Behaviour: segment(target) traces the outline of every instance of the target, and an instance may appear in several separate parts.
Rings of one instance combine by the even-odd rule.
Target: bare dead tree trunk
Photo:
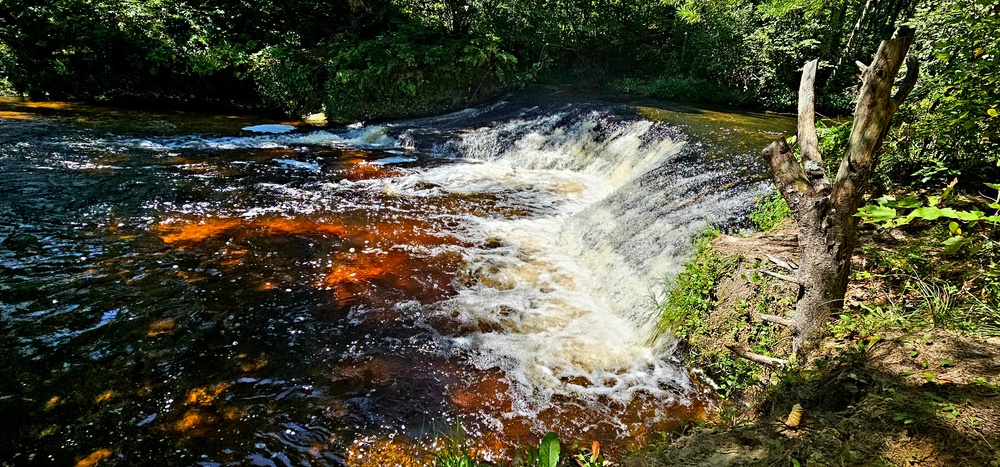
[[[848,146],[832,185],[826,174],[815,128],[814,87],[818,62],[814,60],[804,67],[799,94],[798,137],[802,162],[797,161],[785,138],[775,141],[762,152],[773,174],[775,183],[790,207],[799,230],[800,267],[785,279],[797,283],[800,288],[794,317],[790,326],[793,332],[793,348],[796,353],[819,340],[831,313],[841,307],[849,278],[851,256],[857,242],[857,219],[854,215],[862,203],[864,191],[877,163],[880,149],[893,115],[913,87],[917,78],[918,65],[914,57],[907,59],[907,72],[893,95],[894,82],[912,41],[912,30],[899,29],[891,40],[882,41],[872,63],[862,71],[862,83]]]

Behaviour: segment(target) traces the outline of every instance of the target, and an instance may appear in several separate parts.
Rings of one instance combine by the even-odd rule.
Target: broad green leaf
[[[928,196],[928,205],[932,207],[937,206],[940,204],[940,197],[936,196]]]
[[[976,221],[980,220],[984,217],[984,213],[980,211],[956,211],[957,218],[964,221]]]
[[[908,217],[911,218],[918,218],[928,220],[935,220],[941,217],[955,218],[956,214],[954,209],[950,208],[922,207],[923,208],[918,208],[911,211]]]
[[[885,195],[875,200],[879,206],[880,205],[890,205],[890,203],[892,203],[896,201],[896,197],[889,195]]]
[[[993,189],[1000,190],[1000,183],[985,183],[985,185]]]
[[[958,252],[961,248],[969,242],[969,239],[960,235],[956,236],[950,237],[941,243],[946,246],[943,251],[944,254],[954,254]]]
[[[542,440],[539,446],[539,467],[557,467],[560,451],[560,447],[557,434],[553,432],[548,432]]]
[[[894,208],[877,205],[868,205],[859,209],[855,216],[863,218],[874,222],[890,220],[896,218],[896,211]]]
[[[900,199],[888,200],[883,203],[882,198],[890,198],[892,197],[884,196],[878,199],[880,205],[896,208],[910,209],[919,207],[924,204],[924,203],[912,195],[906,195]]]
[[[953,235],[959,235],[961,234],[961,230],[958,223],[956,222],[950,222],[949,225],[949,232]]]

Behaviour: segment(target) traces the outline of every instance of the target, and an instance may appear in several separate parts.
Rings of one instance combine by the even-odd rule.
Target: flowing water
[[[775,132],[791,130],[792,120],[781,117],[574,100],[556,94],[523,95],[440,117],[326,129],[286,126],[251,117],[118,110],[61,103],[0,101],[0,413],[3,419],[0,461],[15,465],[84,462],[173,465],[383,465],[459,425],[485,459],[501,459],[552,429],[566,441],[600,441],[612,452],[653,438],[712,410],[703,385],[671,357],[671,340],[650,341],[656,295],[691,252],[691,238],[710,224],[738,230],[764,185],[765,173],[755,154]]]

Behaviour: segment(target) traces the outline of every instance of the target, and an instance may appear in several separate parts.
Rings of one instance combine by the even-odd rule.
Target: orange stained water
[[[607,457],[617,459],[630,449],[640,448],[660,438],[661,434],[677,429],[685,422],[706,419],[708,406],[705,400],[695,399],[690,406],[675,404],[665,411],[664,402],[646,393],[639,392],[626,405],[608,399],[597,405],[586,406],[566,397],[531,419],[515,416],[502,419],[503,430],[469,427],[475,434],[475,446],[488,457],[503,459],[512,458],[523,444],[540,442],[536,423],[549,427],[558,427],[558,433],[563,442],[576,442],[583,446],[597,440],[603,445]],[[507,376],[496,370],[466,372],[464,384],[459,384],[450,395],[461,416],[472,421],[482,414],[514,414]]]
[[[0,160],[16,177],[11,213],[27,212],[19,223],[45,247],[6,257],[36,282],[38,299],[31,318],[15,323],[27,337],[17,348],[45,357],[47,366],[23,365],[41,388],[32,392],[33,413],[22,422],[36,453],[59,452],[67,464],[89,465],[150,459],[163,465],[193,463],[204,454],[212,462],[252,463],[251,455],[286,454],[296,463],[366,465],[433,465],[431,436],[448,433],[460,419],[474,455],[493,460],[510,459],[550,429],[558,431],[565,450],[575,443],[588,447],[596,440],[609,458],[710,412],[709,401],[680,389],[666,392],[693,400],[689,406],[638,391],[626,402],[601,398],[585,378],[555,381],[572,389],[528,409],[521,376],[441,347],[491,334],[518,332],[488,319],[470,319],[456,310],[468,289],[514,293],[517,285],[484,269],[510,250],[520,255],[516,241],[476,224],[526,220],[549,213],[548,198],[535,199],[520,185],[470,194],[423,174],[462,163],[414,151],[417,162],[392,165],[373,163],[391,153],[342,148],[325,133],[308,134],[274,137],[278,148],[254,147],[269,138],[242,132],[241,127],[262,123],[261,118],[99,108],[84,104],[0,99],[0,127],[25,129],[8,135],[8,141],[37,138],[4,148],[19,155]],[[709,129],[739,124],[751,129],[724,132],[731,140],[773,128],[770,115],[745,121],[716,112],[642,112],[652,119],[682,117]],[[571,183],[550,193],[577,197],[582,190]],[[26,154],[36,158],[30,171],[19,165]],[[48,128],[64,129],[53,137]]]
[[[77,461],[75,465],[77,467],[94,467],[113,454],[110,450],[102,448],[94,451],[88,456]]]
[[[379,221],[375,220],[372,224],[360,223],[356,220],[349,224],[338,224],[307,219],[278,217],[274,218],[241,219],[227,218],[208,218],[161,223],[155,228],[164,242],[170,244],[193,244],[224,235],[240,239],[258,236],[277,235],[298,235],[303,234],[340,237],[362,243],[366,242],[386,246],[409,244],[414,245],[432,245],[455,244],[457,240],[446,235],[435,233],[429,222],[408,218]]]
[[[356,443],[348,449],[347,465],[351,467],[425,467],[433,464],[433,457],[428,451],[418,444],[400,439],[392,439],[381,437],[377,437],[373,439],[366,439]]]
[[[347,179],[353,181],[390,178],[399,176],[403,172],[391,168],[387,168],[383,165],[373,164],[361,161],[359,161],[348,168],[345,173]]]
[[[111,107],[78,102],[56,101],[33,101],[18,97],[0,96],[0,118],[27,120],[44,119],[71,122],[75,124],[97,128],[163,130],[185,132],[237,132],[244,127],[263,123],[261,116],[233,114],[215,114],[207,112],[162,110],[158,111],[140,110],[122,107]],[[310,128],[312,125],[303,121],[275,121],[269,122]]]
[[[182,250],[196,248],[210,240],[223,241],[210,244],[219,247],[215,254],[223,257],[220,266],[237,267],[244,265],[247,250],[232,246],[274,237],[307,237],[357,246],[348,248],[331,244],[328,258],[329,269],[323,276],[313,281],[315,287],[332,291],[339,306],[351,306],[361,298],[384,300],[377,290],[389,290],[427,302],[438,300],[452,293],[451,281],[460,265],[460,255],[446,252],[428,252],[427,248],[460,243],[454,237],[436,232],[437,227],[426,221],[410,218],[379,219],[375,218],[342,216],[338,218],[321,220],[277,217],[252,219],[206,218],[161,223],[154,228],[163,242]],[[264,291],[277,289],[286,279],[265,276],[256,287]],[[154,325],[149,332],[151,336],[170,332],[170,327],[165,323]],[[199,279],[185,271],[177,271],[190,282]]]
[[[237,245],[275,237],[325,238],[338,243],[331,245],[328,271],[312,283],[315,287],[330,291],[338,305],[347,307],[362,303],[379,304],[389,290],[428,304],[453,294],[451,282],[463,267],[460,255],[415,253],[412,247],[427,248],[460,244],[456,237],[440,234],[441,227],[428,220],[327,214],[323,217],[195,218],[167,221],[153,228],[165,244],[182,249],[207,247],[232,258],[223,264],[240,265],[248,252]],[[605,455],[615,459],[628,449],[638,447],[691,420],[704,419],[708,402],[696,398],[691,406],[676,405],[665,411],[663,401],[641,392],[625,404],[609,401],[584,407],[571,400],[560,401],[532,418],[509,415],[501,417],[502,429],[470,422],[467,428],[473,448],[482,457],[498,459],[512,458],[525,443],[538,443],[538,423],[558,428],[563,441],[587,444],[600,440]],[[501,370],[479,370],[450,360],[434,364],[451,381],[450,402],[459,419],[480,420],[485,414],[515,414],[508,378]],[[174,419],[172,428],[189,436],[201,436],[229,417],[235,409],[213,406],[215,400],[229,385],[221,384],[193,389],[186,395],[185,403],[192,407]],[[409,441],[377,438],[357,441],[349,451],[349,465],[426,465],[426,452]],[[415,371],[412,360],[402,358],[384,357],[343,363],[337,375],[359,387],[391,386]],[[434,326],[447,333],[490,332],[486,329],[463,329],[459,323],[435,322]],[[395,314],[388,305],[382,312],[371,312],[371,319],[391,323]],[[170,321],[151,325],[150,336],[173,331]],[[268,279],[259,286],[262,291],[281,288],[279,279]],[[340,402],[333,401],[327,411],[331,414],[346,413]],[[267,364],[245,359],[243,364],[250,372]],[[321,451],[330,447],[319,445],[312,448]]]
[[[25,120],[30,120],[35,118],[35,114],[26,112],[12,111],[8,111],[0,111],[0,118],[8,119]]]

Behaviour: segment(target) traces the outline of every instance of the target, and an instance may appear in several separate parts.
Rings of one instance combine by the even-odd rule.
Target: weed
[[[448,434],[436,443],[440,448],[434,452],[434,467],[478,467],[483,466],[474,457],[472,451],[469,447],[464,436],[461,424],[460,423],[450,429]]]
[[[936,326],[944,327],[955,322],[956,314],[951,291],[953,287],[948,285],[925,280],[914,274],[905,287],[913,291],[920,300],[918,310],[929,315]]]
[[[581,452],[574,456],[573,458],[580,467],[602,467],[612,465],[610,462],[604,459],[600,452],[600,444],[596,441],[594,441],[589,451]]]
[[[768,195],[758,198],[755,208],[750,214],[750,218],[755,227],[760,231],[770,231],[785,219],[791,216],[791,212],[787,203],[778,191],[773,191]]]
[[[526,467],[556,467],[558,463],[560,454],[560,446],[557,434],[553,432],[548,432],[537,447],[529,445],[525,456],[520,459],[519,465]]]
[[[884,305],[862,303],[859,310],[852,312],[846,311],[840,314],[837,320],[830,325],[830,329],[833,336],[838,339],[845,339],[854,337],[862,339],[868,339],[879,335],[889,329],[901,329],[912,330],[927,325],[925,321],[915,317],[916,313],[905,313],[899,304],[891,303]]]
[[[682,339],[701,328],[703,317],[710,312],[713,305],[712,292],[718,278],[735,264],[735,258],[724,258],[709,249],[709,242],[721,233],[717,230],[710,230],[695,238],[696,253],[695,258],[685,264],[684,269],[673,281],[665,281],[665,296],[658,306],[660,318],[653,340],[668,332],[673,332],[675,336]]]

